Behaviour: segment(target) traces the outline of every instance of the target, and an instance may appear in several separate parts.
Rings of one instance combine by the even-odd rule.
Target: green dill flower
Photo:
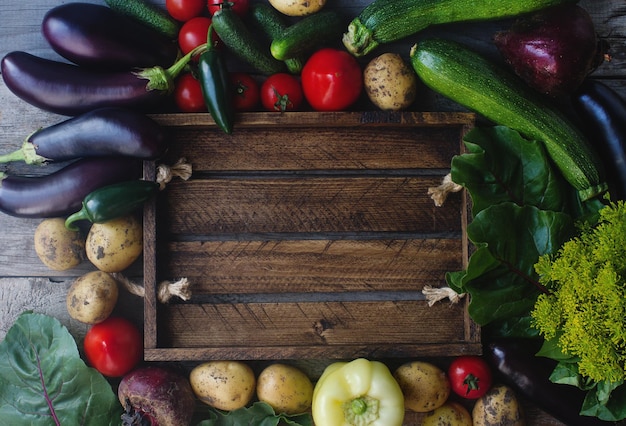
[[[578,358],[578,373],[595,381],[617,382],[626,379],[626,204],[620,200],[601,209],[599,222],[594,226],[584,226],[577,237],[565,243],[555,255],[543,255],[535,265],[540,281],[551,293],[539,296],[531,313],[533,324],[547,340],[557,338],[560,349],[564,353]]]

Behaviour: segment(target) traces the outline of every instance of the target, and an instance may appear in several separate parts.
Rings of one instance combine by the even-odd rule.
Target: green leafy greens
[[[199,423],[198,426],[240,426],[244,425],[265,426],[275,426],[282,424],[293,426],[313,426],[311,414],[307,413],[293,415],[277,414],[269,404],[262,402],[256,402],[250,406],[228,412],[223,412],[218,410],[212,409],[209,414],[210,418]]]
[[[593,399],[599,400],[604,395],[609,395],[626,380],[626,204],[622,201],[601,208],[599,220],[596,224],[585,224],[578,236],[566,242],[556,254],[542,256],[536,266],[541,281],[551,293],[540,295],[531,314],[535,325],[548,342],[544,347],[543,354],[562,360],[552,379],[580,385],[588,382],[595,383]],[[626,395],[623,390],[621,396],[617,393],[610,398],[604,398],[606,403],[620,401],[620,415],[610,408],[596,413],[606,420],[617,420],[626,414]]]
[[[541,142],[525,140],[518,132],[502,126],[474,128],[464,139],[466,153],[452,158],[451,180],[468,191],[472,200],[472,220],[467,229],[468,238],[474,246],[466,270],[447,273],[448,286],[458,292],[470,294],[469,315],[482,326],[483,334],[504,337],[546,337],[539,355],[559,361],[549,380],[554,382],[576,386],[587,392],[580,414],[614,421],[626,418],[626,324],[626,208],[623,204],[608,206],[598,198],[581,203],[577,194],[553,166]]]
[[[94,369],[87,367],[80,357],[75,341],[66,328],[61,325],[59,321],[49,316],[27,312],[22,314],[8,332],[5,338],[0,344],[0,417],[5,424],[58,425],[114,425],[119,424],[122,408],[106,379]]]
[[[537,331],[530,328],[530,312],[539,294],[544,290],[533,267],[541,255],[554,252],[575,233],[574,220],[582,211],[575,192],[552,165],[542,143],[524,139],[518,132],[503,126],[473,128],[464,138],[466,153],[452,158],[451,175],[453,181],[467,189],[472,199],[472,220],[467,229],[468,238],[475,247],[466,270],[447,274],[448,285],[458,292],[471,294],[469,312],[473,319],[483,327],[483,331],[500,335],[537,336]]]

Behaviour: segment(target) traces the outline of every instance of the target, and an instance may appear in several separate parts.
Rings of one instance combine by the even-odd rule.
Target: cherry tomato
[[[223,7],[228,7],[232,8],[233,12],[242,17],[246,15],[249,9],[249,0],[208,0],[207,5],[209,12],[211,16],[218,10]]]
[[[177,106],[182,112],[203,112],[207,110],[203,96],[200,82],[194,76],[191,72],[186,72],[179,76],[176,82],[174,93],[174,99]]]
[[[345,110],[359,98],[363,85],[362,71],[356,59],[346,51],[330,48],[323,48],[312,54],[305,64],[301,73],[302,85],[305,97],[313,109],[320,111],[336,111]]]
[[[453,360],[448,370],[448,375],[452,390],[458,395],[464,398],[471,399],[476,399],[481,397],[489,390],[492,385],[492,373],[490,367],[484,359],[478,356],[460,356]]]
[[[166,0],[165,5],[168,12],[173,18],[179,21],[185,22],[195,17],[200,16],[205,9],[205,0]]]
[[[234,93],[233,100],[233,105],[236,111],[249,111],[254,109],[259,104],[260,98],[260,89],[256,80],[249,74],[237,72],[238,73],[231,73],[230,77]]]
[[[85,353],[89,364],[105,376],[114,377],[121,377],[134,368],[142,358],[143,346],[141,333],[134,324],[124,318],[118,317],[110,317],[105,320],[92,326],[85,335],[84,344]]]
[[[297,110],[301,105],[303,101],[303,94],[302,87],[299,80],[293,75],[286,73],[278,73],[270,76],[264,81],[261,87],[261,101],[263,106],[266,110],[283,112],[289,110]]]
[[[178,43],[182,53],[186,54],[195,48],[207,42],[208,30],[211,23],[211,18],[200,16],[191,19],[184,23],[179,31],[178,39]],[[214,31],[212,34],[212,40],[214,44],[219,44],[219,38]]]

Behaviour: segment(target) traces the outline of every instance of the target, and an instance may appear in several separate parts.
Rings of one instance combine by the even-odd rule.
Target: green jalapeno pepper
[[[93,191],[84,198],[81,210],[71,215],[66,219],[65,224],[66,228],[73,230],[77,230],[73,223],[79,220],[87,220],[93,223],[101,223],[124,216],[131,213],[158,192],[159,186],[156,182],[143,180],[133,180],[105,186]]]
[[[230,82],[227,68],[224,60],[220,52],[209,42],[206,50],[200,55],[198,63],[198,71],[200,79],[202,91],[205,103],[209,112],[218,126],[227,134],[232,134],[234,118],[234,109],[230,87]],[[211,40],[212,32],[212,28],[210,25],[209,29],[208,40]]]

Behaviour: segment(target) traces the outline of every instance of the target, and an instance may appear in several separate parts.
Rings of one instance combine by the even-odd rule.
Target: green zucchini
[[[478,113],[497,124],[506,126],[519,132],[527,138],[543,142],[547,152],[564,177],[578,191],[582,202],[603,193],[607,189],[599,156],[591,147],[585,137],[565,115],[543,97],[528,86],[512,72],[487,59],[460,43],[443,39],[426,39],[413,46],[410,52],[410,61],[415,71],[425,85],[469,109]]]
[[[266,3],[256,2],[250,4],[249,17],[253,25],[259,30],[268,36],[270,42],[282,35],[288,25],[284,20],[281,14],[273,7]],[[289,72],[293,74],[299,74],[304,64],[304,57],[296,56],[298,57],[288,58],[284,60],[286,66]]]
[[[579,0],[399,0],[373,0],[348,26],[348,31],[344,34],[343,42],[347,50],[357,57],[366,55],[379,45],[399,40],[416,33],[432,25],[466,21],[483,21],[511,17],[563,3],[575,3]]]
[[[280,60],[295,57],[309,52],[327,43],[340,40],[343,30],[343,22],[340,15],[334,11],[330,10],[314,13],[303,18],[287,28],[280,37],[275,38],[271,44],[270,49],[272,56]]]
[[[177,21],[167,14],[167,12],[153,4],[147,2],[147,0],[105,0],[105,3],[112,9],[121,14],[140,22],[149,27],[155,30],[168,38],[173,40],[177,39],[180,25]]]
[[[221,40],[234,54],[260,72],[267,75],[286,71],[285,64],[272,56],[267,48],[261,43],[256,34],[254,34],[241,18],[230,8],[221,8],[212,15],[212,27],[219,36]]]

